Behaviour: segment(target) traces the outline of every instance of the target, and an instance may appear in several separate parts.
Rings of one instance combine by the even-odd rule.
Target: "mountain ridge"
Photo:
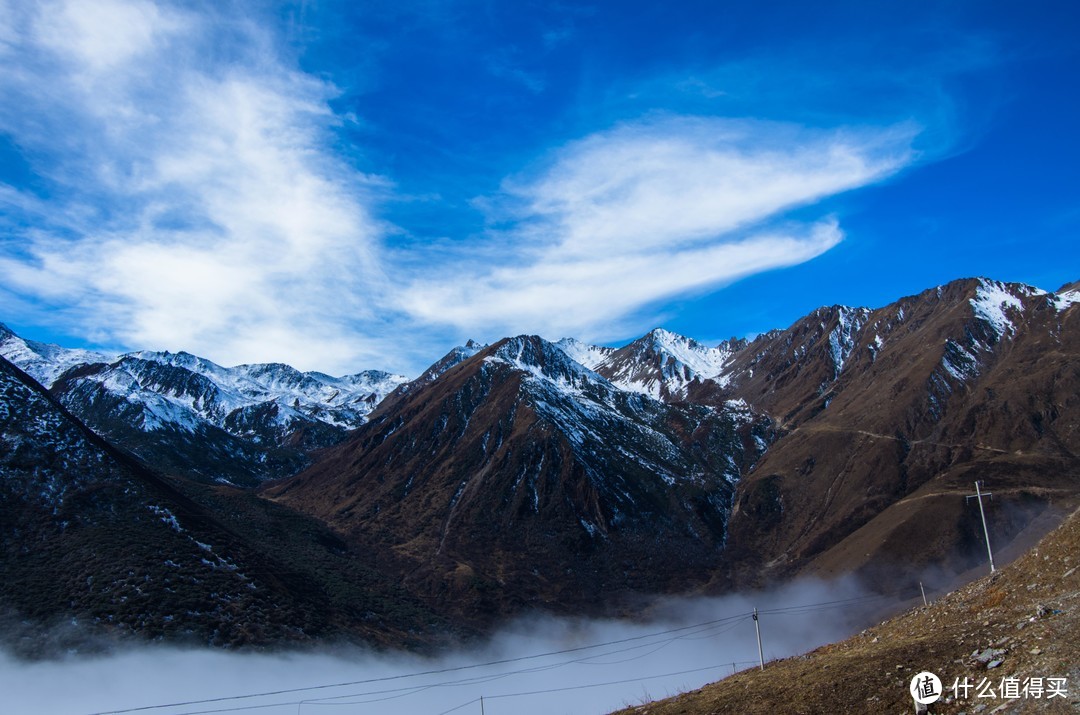
[[[0,328],[0,353],[25,369],[99,433],[128,448],[158,469],[205,481],[251,486],[263,480],[294,473],[310,461],[310,452],[340,441],[350,429],[362,424],[371,410],[406,378],[379,371],[366,371],[337,378],[315,372],[303,373],[280,363],[238,365],[229,369],[185,352],[140,351],[113,356],[25,341],[5,327]]]
[[[316,540],[353,555],[370,571],[397,584],[423,610],[468,628],[486,629],[500,618],[533,609],[604,615],[659,594],[757,587],[803,574],[855,574],[877,588],[909,582],[924,568],[961,572],[981,557],[983,534],[964,498],[981,479],[998,501],[988,514],[992,538],[1006,544],[1034,522],[1080,499],[1080,293],[1068,286],[1057,293],[977,278],[957,280],[874,309],[822,306],[785,328],[711,347],[658,328],[618,349],[525,335],[456,347],[416,379],[372,391],[363,373],[338,379],[274,364],[222,368],[185,353],[130,353],[108,361],[84,363],[48,346],[19,353],[53,378],[51,396],[100,434],[143,457],[212,514],[245,513],[258,520],[257,539],[283,539],[267,519],[325,526]],[[355,430],[315,419],[318,410],[366,410]],[[0,354],[21,339],[0,329]],[[147,419],[160,421],[160,429],[139,429]],[[286,539],[283,550],[312,548]],[[298,414],[311,422],[290,427]]]
[[[376,411],[371,421],[305,473],[263,488],[269,497],[322,518],[359,541],[388,540],[403,563],[398,568],[434,596],[447,584],[472,618],[481,612],[500,613],[526,604],[494,602],[485,592],[497,587],[516,590],[534,605],[555,609],[604,604],[615,593],[668,587],[662,584],[698,582],[660,554],[679,552],[684,564],[714,565],[716,548],[724,539],[726,505],[755,429],[765,429],[744,412],[673,406],[618,388],[537,336],[518,336],[490,345],[400,400]]]

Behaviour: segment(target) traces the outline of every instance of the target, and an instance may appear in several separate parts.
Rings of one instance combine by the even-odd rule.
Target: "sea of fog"
[[[357,650],[326,653],[243,654],[218,650],[147,646],[98,656],[72,655],[56,660],[23,662],[0,652],[0,689],[4,712],[82,715],[129,712],[150,715],[233,712],[278,715],[385,713],[426,715],[463,714],[598,714],[693,689],[747,667],[758,667],[759,656],[753,611],[756,607],[765,661],[797,654],[852,634],[896,601],[860,592],[848,582],[801,582],[772,592],[714,598],[668,599],[655,605],[648,619],[634,622],[536,617],[514,620],[485,643],[435,657]]]

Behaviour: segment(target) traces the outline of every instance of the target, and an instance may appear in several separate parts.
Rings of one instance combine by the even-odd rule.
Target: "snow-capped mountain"
[[[434,598],[449,585],[455,606],[477,617],[519,610],[523,596],[550,607],[599,608],[611,594],[627,590],[665,590],[700,582],[722,552],[730,504],[739,474],[758,456],[768,425],[738,410],[672,405],[621,388],[575,361],[555,345],[532,335],[501,340],[377,410],[372,420],[307,471],[266,490],[275,500],[316,515],[363,542],[409,544],[398,552],[394,567],[411,587]]]
[[[108,362],[116,357],[87,350],[65,348],[55,345],[23,339],[12,331],[4,324],[0,322],[0,354],[47,388],[51,386],[59,375],[78,365]]]
[[[291,433],[306,421],[314,420],[334,427],[355,428],[384,396],[406,381],[405,377],[378,371],[369,371],[335,378],[318,372],[301,372],[285,364],[248,364],[225,368],[207,360],[186,353],[150,352],[143,351],[125,355],[111,364],[112,369],[93,379],[103,382],[109,381],[132,402],[157,395],[169,402],[171,407],[230,431],[230,426],[245,421],[236,417],[238,411],[248,414],[270,410],[283,435]]]
[[[567,337],[561,339],[554,343],[562,351],[575,361],[591,370],[595,370],[616,351],[616,348],[592,345],[573,338]]]
[[[723,388],[728,382],[727,369],[735,354],[745,346],[745,341],[731,340],[714,347],[709,347],[689,338],[658,328],[628,345],[614,351],[596,365],[595,369],[623,389],[648,395],[656,399],[671,401],[687,399],[690,384],[708,380]]]
[[[613,604],[622,594],[668,592],[704,585],[742,587],[799,573],[860,573],[882,588],[902,588],[927,566],[944,572],[968,568],[980,558],[981,526],[963,499],[979,478],[996,494],[989,527],[1002,546],[1062,505],[1080,502],[1080,283],[1050,293],[1018,284],[967,278],[876,308],[820,307],[788,327],[713,347],[658,329],[619,349],[523,336],[456,348],[412,382],[371,373],[335,378],[272,364],[224,368],[187,354],[157,353],[82,357],[1,334],[0,344],[51,383],[51,394],[106,436],[170,473],[255,486],[269,476],[288,477],[250,491],[213,489],[178,479],[224,514],[244,495],[246,516],[268,508],[333,527],[332,551],[355,549],[386,579],[439,614],[472,626],[533,607],[568,612]],[[353,582],[336,574],[333,559],[319,567],[336,584]]]
[[[34,380],[0,356],[0,616],[5,621],[0,640],[6,650],[31,658],[52,657],[109,643],[131,635],[153,640],[172,639],[229,647],[305,642],[321,636],[378,641],[397,631],[399,640],[418,638],[434,619],[391,583],[364,567],[357,555],[320,523],[237,490],[225,490],[166,479],[91,431]]]
[[[1001,507],[990,516],[992,532],[1003,543],[1057,499],[1073,499],[1080,487],[1080,330],[1074,286],[1053,294],[1024,285],[969,278],[940,286],[874,310],[835,308],[817,310],[787,329],[755,339],[734,361],[730,390],[775,419],[785,432],[742,480],[731,524],[732,560],[760,578],[762,559],[776,572],[789,573],[801,568],[860,571],[878,583],[902,583],[923,568],[958,569],[978,562],[982,531],[963,501],[975,480],[986,480]]]
[[[389,393],[406,381],[405,377],[374,370],[335,378],[318,372],[303,373],[283,364],[252,364],[226,368],[192,354],[142,351],[113,357],[22,340],[4,327],[0,332],[0,353],[45,385],[71,411],[104,436],[128,448],[158,468],[199,478],[247,485],[290,474],[305,466],[308,451],[338,442],[350,430],[362,424],[375,406]]]

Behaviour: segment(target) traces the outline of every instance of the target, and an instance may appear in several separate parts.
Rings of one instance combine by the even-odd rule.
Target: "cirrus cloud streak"
[[[441,266],[438,275],[424,277],[410,285],[404,298],[407,309],[420,319],[505,332],[536,332],[553,337],[569,333],[598,341],[620,337],[628,327],[626,318],[660,300],[718,287],[755,273],[805,262],[834,247],[843,237],[836,218],[827,216],[805,224],[782,220],[785,212],[887,178],[912,162],[916,154],[910,146],[919,129],[911,124],[869,129],[815,130],[776,122],[706,118],[672,117],[626,124],[568,145],[529,177],[505,181],[503,197],[487,205],[496,218],[512,223],[509,229],[492,233],[478,259],[458,255],[457,271]]]

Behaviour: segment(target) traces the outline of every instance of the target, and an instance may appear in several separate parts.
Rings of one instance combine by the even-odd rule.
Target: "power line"
[[[674,672],[596,683],[513,693],[490,695],[484,695],[485,700],[489,700],[538,695],[586,689],[638,682],[646,680],[690,674],[726,667],[730,663],[722,663],[698,668]]]
[[[655,647],[654,651],[615,663],[639,659],[663,648],[678,640],[696,640],[714,636],[734,628],[741,620],[752,616],[753,612],[745,612],[695,624],[619,639],[530,655],[495,660],[479,663],[337,683],[210,698],[95,712],[86,715],[117,715],[163,709],[195,706],[372,684],[508,664],[592,650],[603,647],[631,643],[661,636],[678,634],[663,642],[639,645],[535,668],[522,669],[494,675],[460,679],[425,685],[296,701],[192,711],[196,713],[234,712],[292,705],[334,705],[326,701],[391,693],[400,693],[391,697],[363,702],[373,702],[405,696],[433,688],[472,684],[575,664],[586,665],[609,665],[614,663],[588,663],[593,659],[621,653],[644,647]],[[895,595],[881,594],[762,610],[756,613],[774,615],[795,615],[896,597]],[[666,676],[647,676],[626,682]]]
[[[621,664],[646,657],[679,640],[687,639],[687,635],[679,635],[663,641],[617,649],[598,654],[541,666],[508,671],[485,676],[459,679],[419,686],[361,693],[354,693],[302,701],[303,704],[318,705],[341,705],[371,703],[401,697],[425,690],[440,687],[455,687],[489,682],[513,676],[541,672],[576,664],[604,666]],[[596,659],[643,648],[652,648],[648,652],[616,661],[592,662]],[[342,700],[386,693],[399,693],[390,697],[365,700],[351,700],[347,702],[331,703],[330,700]],[[254,707],[263,708],[295,703],[275,703]],[[229,711],[228,710],[198,711],[198,713],[207,713]],[[700,632],[707,629],[700,629],[692,632]],[[734,625],[738,625],[738,620],[734,620]],[[742,619],[738,616],[731,619]]]
[[[752,664],[757,661],[735,661],[694,669],[614,681],[581,685],[505,694],[485,695],[483,699],[490,700],[537,695],[607,686],[648,680],[666,677],[672,677],[722,668],[726,668],[729,665],[743,665]],[[470,705],[480,702],[481,698],[478,697],[437,714],[438,715],[447,715]]]
[[[176,707],[181,707],[296,693],[375,683],[480,668],[584,651],[610,645],[617,645],[668,634],[689,631],[706,626],[725,623],[734,619],[743,618],[747,614],[740,614],[695,624],[621,639],[530,655],[459,666],[455,666],[411,673],[330,684],[276,690],[233,696],[227,696],[136,707],[132,708],[94,712],[86,715],[115,715]]]
[[[525,668],[484,676],[445,681],[415,688],[405,688],[394,691],[375,691],[371,693],[353,694],[321,698],[313,702],[322,702],[385,692],[396,692],[402,690],[414,690],[452,686],[469,685],[497,680],[512,676],[542,672],[572,665],[589,665],[602,666],[615,665],[641,659],[659,651],[679,640],[683,640],[687,636],[679,635],[662,641],[611,650],[607,652],[531,668]],[[651,648],[647,652],[627,658],[613,661],[595,662],[595,659],[628,652],[644,648]]]
[[[861,603],[868,603],[879,600],[901,597],[908,593],[910,589],[893,594],[872,594],[837,600],[759,610],[759,614],[781,615],[788,614],[796,614],[849,606]]]
[[[438,715],[448,715],[448,714],[459,710],[473,704],[481,701],[481,698],[478,697],[459,705],[447,710],[438,713]]]

